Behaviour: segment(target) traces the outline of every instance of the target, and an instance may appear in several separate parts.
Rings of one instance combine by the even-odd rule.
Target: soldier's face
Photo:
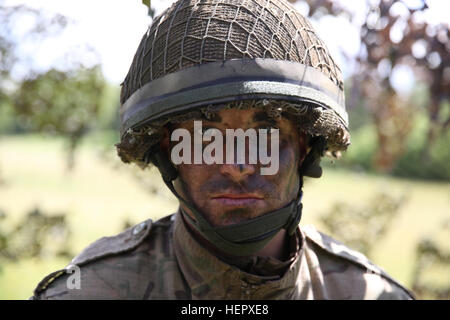
[[[177,165],[179,176],[174,184],[178,193],[193,203],[214,226],[223,226],[238,223],[256,217],[285,206],[297,196],[299,189],[299,176],[298,169],[306,154],[307,150],[306,136],[300,135],[294,121],[283,117],[274,120],[267,116],[264,111],[257,109],[240,110],[234,109],[226,109],[218,112],[213,121],[202,120],[203,131],[209,128],[215,128],[222,131],[224,144],[223,148],[224,160],[222,164],[206,164],[203,160],[201,164],[185,163]],[[256,130],[274,128],[279,129],[278,149],[279,153],[278,159],[271,159],[279,163],[278,172],[272,175],[262,174],[261,168],[268,165],[262,165],[258,157],[256,164],[249,164],[249,139],[246,144],[246,157],[245,164],[237,164],[237,149],[233,163],[227,163],[225,156],[226,129],[252,129]],[[192,134],[192,151],[194,151],[194,119],[175,125],[172,132],[176,129],[185,129]],[[172,150],[179,143],[171,140],[168,133],[163,142],[163,147],[172,155]],[[269,135],[267,145],[274,146],[270,141],[275,135]],[[182,204],[184,210],[194,218],[193,214]],[[203,148],[210,143],[205,142]]]

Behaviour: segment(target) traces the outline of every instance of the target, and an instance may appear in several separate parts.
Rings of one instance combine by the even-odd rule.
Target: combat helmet
[[[227,252],[244,254],[253,252],[262,246],[282,227],[293,231],[299,222],[301,214],[301,194],[289,206],[255,219],[255,225],[278,224],[279,229],[251,235],[251,222],[246,227],[224,230],[211,227],[200,213],[176,193],[171,182],[178,176],[176,170],[158,149],[163,127],[170,122],[178,122],[201,117],[208,118],[221,108],[262,108],[275,117],[287,114],[295,117],[301,131],[309,136],[312,148],[301,169],[301,175],[317,177],[321,176],[320,159],[326,152],[336,155],[350,144],[350,136],[348,130],[348,118],[345,108],[342,74],[325,45],[307,20],[286,0],[179,0],[155,19],[143,37],[135,55],[129,71],[122,85],[120,115],[120,141],[117,145],[118,154],[123,161],[135,163],[143,168],[152,163],[159,168],[167,185],[181,201],[196,212],[197,228],[213,243]]]

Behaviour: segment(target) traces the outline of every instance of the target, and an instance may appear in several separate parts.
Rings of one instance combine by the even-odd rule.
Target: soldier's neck
[[[289,238],[285,229],[281,229],[266,246],[255,254],[255,256],[262,257],[269,257],[277,259],[281,261],[286,261],[289,257]],[[219,250],[193,228],[188,221],[187,222],[181,213],[181,216],[187,229],[196,240],[207,249],[211,252],[218,256],[223,258],[227,261],[233,260],[233,258],[237,258]],[[244,257],[238,257],[240,259]]]
[[[256,254],[257,256],[264,257],[270,257],[275,258],[281,261],[287,260],[289,256],[289,243],[288,236],[286,230],[281,229],[267,245]]]

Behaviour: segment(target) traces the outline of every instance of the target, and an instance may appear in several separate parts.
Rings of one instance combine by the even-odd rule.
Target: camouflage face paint
[[[300,149],[301,139],[294,121],[282,117],[278,119],[270,121],[259,113],[259,119],[254,119],[259,110],[255,109],[246,110],[222,110],[218,112],[221,121],[204,124],[224,131],[228,128],[257,129],[275,125],[279,130],[280,145],[279,150],[279,169],[277,174],[271,175],[262,175],[260,170],[263,165],[259,163],[255,164],[181,164],[177,167],[181,181],[185,181],[183,188],[178,179],[175,183],[175,187],[181,192],[185,191],[187,198],[192,200],[195,206],[200,209],[213,226],[223,226],[237,223],[260,216],[268,212],[281,208],[294,199],[297,194],[299,186],[299,175],[298,171],[299,159],[303,159],[304,148]],[[193,125],[193,121],[187,121],[177,125],[178,128],[189,128]]]

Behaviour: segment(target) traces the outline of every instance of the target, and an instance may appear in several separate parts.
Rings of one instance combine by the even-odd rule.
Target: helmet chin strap
[[[299,192],[296,198],[284,207],[270,212],[258,217],[236,224],[219,227],[212,226],[202,213],[192,204],[191,204],[178,194],[174,187],[173,182],[178,176],[178,172],[171,162],[166,153],[161,150],[159,143],[147,152],[144,157],[144,161],[152,163],[157,166],[162,175],[164,181],[167,186],[176,197],[181,202],[193,213],[195,219],[181,210],[183,217],[187,219],[192,227],[202,235],[207,240],[220,250],[228,254],[238,256],[244,256],[253,255],[263,248],[282,228],[286,229],[291,236],[294,233],[300,221],[302,212],[302,176]]]

